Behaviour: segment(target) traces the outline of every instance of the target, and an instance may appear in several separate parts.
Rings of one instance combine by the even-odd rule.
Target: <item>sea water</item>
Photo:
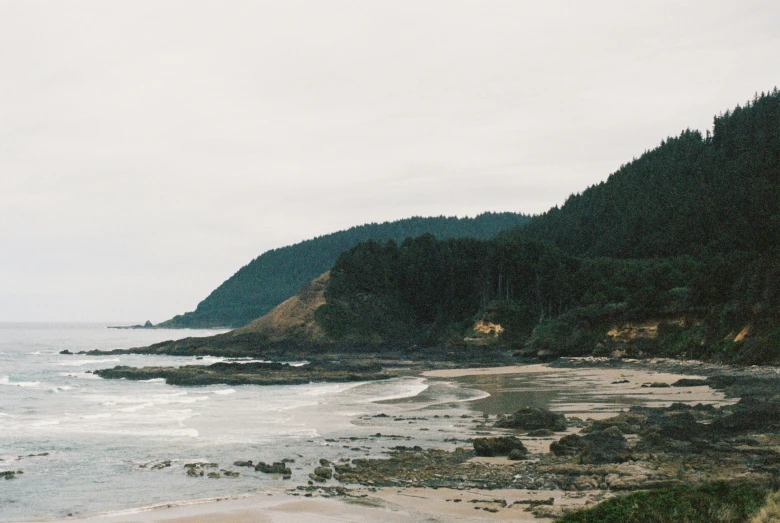
[[[0,324],[0,471],[24,471],[13,479],[0,481],[0,521],[31,521],[110,512],[169,503],[274,491],[302,482],[320,457],[337,458],[347,445],[332,445],[333,439],[349,434],[356,439],[370,434],[373,427],[353,423],[356,416],[392,412],[393,406],[376,402],[413,397],[430,387],[422,378],[401,378],[381,382],[284,386],[237,386],[175,387],[158,380],[140,381],[104,380],[87,371],[119,365],[138,366],[162,366],[212,363],[219,359],[152,355],[65,355],[59,351],[107,350],[143,346],[168,339],[213,335],[219,331],[163,330],[118,330],[95,324]],[[278,461],[284,458],[295,459],[292,482],[232,465],[235,460]],[[242,472],[238,478],[191,478],[184,473],[184,464],[198,461],[219,463],[219,468]],[[436,395],[439,401],[470,399],[477,396],[454,390]],[[370,455],[375,450],[364,446],[360,455]],[[413,437],[404,437],[414,445]]]

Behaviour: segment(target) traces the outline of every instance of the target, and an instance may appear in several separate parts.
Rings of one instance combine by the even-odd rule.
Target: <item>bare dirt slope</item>
[[[309,341],[320,341],[325,338],[325,334],[321,327],[314,321],[314,311],[325,302],[324,292],[329,281],[330,271],[327,271],[304,286],[299,293],[280,304],[267,314],[234,331],[235,334],[244,334],[248,333],[263,334],[273,341],[288,339],[295,339]]]

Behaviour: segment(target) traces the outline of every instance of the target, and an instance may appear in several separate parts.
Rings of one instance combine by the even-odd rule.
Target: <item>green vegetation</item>
[[[765,501],[766,489],[749,484],[737,485],[726,483],[714,483],[695,488],[686,486],[654,491],[643,491],[605,501],[592,508],[570,513],[557,520],[558,523],[748,523]]]
[[[378,224],[373,223],[322,236],[293,245],[268,251],[247,264],[216,289],[198,305],[195,311],[177,316],[157,326],[171,328],[194,328],[224,326],[239,327],[267,313],[274,307],[293,295],[305,284],[331,268],[340,254],[362,241],[371,239],[379,241],[394,240],[399,241],[426,233],[432,234],[438,238],[467,237],[483,239],[493,237],[501,231],[514,228],[524,224],[529,217],[515,213],[484,213],[474,218],[438,217],[423,218],[417,217]]]
[[[713,135],[686,131],[623,167],[605,182],[571,197],[561,208],[531,219],[527,225],[490,240],[458,239],[438,240],[429,235],[397,242],[363,242],[341,255],[332,269],[326,304],[316,311],[316,318],[332,339],[346,341],[410,341],[424,345],[461,344],[477,320],[500,324],[504,331],[493,343],[518,347],[524,354],[542,356],[621,353],[705,358],[749,364],[777,362],[780,349],[780,94],[777,90],[715,119]]]
[[[570,197],[561,208],[555,208],[532,220],[522,232],[524,236],[553,243],[570,254],[591,257],[642,258],[705,254],[709,251],[727,253],[735,251],[766,252],[780,245],[780,200],[778,196],[778,168],[780,164],[780,93],[776,88],[772,93],[756,96],[753,101],[715,118],[712,134],[686,130],[680,136],[663,141],[660,146],[623,166],[606,181]]]

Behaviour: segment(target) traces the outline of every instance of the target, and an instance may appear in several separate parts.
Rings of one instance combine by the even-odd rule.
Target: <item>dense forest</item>
[[[340,254],[360,242],[371,239],[378,241],[394,240],[398,241],[428,233],[442,239],[460,237],[483,239],[491,238],[501,231],[515,228],[524,224],[529,219],[524,214],[507,213],[484,213],[474,218],[440,217],[417,217],[379,224],[373,223],[322,236],[293,245],[268,251],[253,260],[234,274],[198,305],[195,311],[179,315],[158,325],[162,327],[183,327],[198,328],[222,326],[240,327],[263,315],[280,303],[295,294],[302,286],[332,267]]]
[[[480,335],[474,325],[500,326],[489,343],[518,348],[518,353],[541,356],[621,353],[698,357],[746,363],[777,361],[780,349],[780,93],[776,90],[715,118],[712,132],[685,131],[622,167],[605,181],[569,198],[564,205],[532,219],[525,226],[490,239],[437,239],[429,235],[403,241],[364,241],[340,256],[332,270],[326,305],[316,311],[317,319],[333,340],[404,341],[422,344],[457,344]]]

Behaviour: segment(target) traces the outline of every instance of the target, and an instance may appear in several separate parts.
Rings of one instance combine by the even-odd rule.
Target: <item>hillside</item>
[[[316,311],[318,321],[333,339],[348,341],[414,341],[421,344],[461,344],[486,330],[494,332],[493,344],[516,347],[521,354],[549,357],[592,353],[697,357],[744,363],[763,363],[780,360],[780,93],[776,90],[715,119],[712,134],[686,131],[624,166],[604,182],[569,198],[563,206],[533,219],[524,227],[488,241],[440,240],[427,236],[398,243],[365,242],[344,253],[334,265],[326,295],[327,304]]]
[[[234,335],[251,334],[257,334],[270,341],[279,341],[292,338],[306,341],[321,342],[325,336],[324,330],[314,320],[314,311],[320,306],[325,304],[324,293],[329,281],[330,272],[328,271],[307,284],[295,295],[281,303],[265,315],[234,331]]]
[[[569,198],[565,204],[531,220],[522,232],[522,236],[552,243],[570,254],[591,257],[645,258],[700,254],[704,248],[712,252],[767,251],[780,245],[780,170],[780,93],[776,90],[714,118],[713,132],[686,131],[662,142],[660,146],[623,166],[605,181]]]
[[[294,295],[304,285],[331,268],[340,254],[363,241],[371,239],[379,241],[393,240],[398,241],[428,233],[440,238],[465,237],[484,239],[492,237],[502,231],[523,225],[529,217],[515,213],[485,213],[473,218],[441,217],[417,217],[378,224],[373,223],[322,236],[293,245],[268,251],[253,260],[238,271],[198,304],[196,310],[175,317],[158,325],[165,328],[201,328],[221,326],[240,327],[267,313],[276,306]]]

